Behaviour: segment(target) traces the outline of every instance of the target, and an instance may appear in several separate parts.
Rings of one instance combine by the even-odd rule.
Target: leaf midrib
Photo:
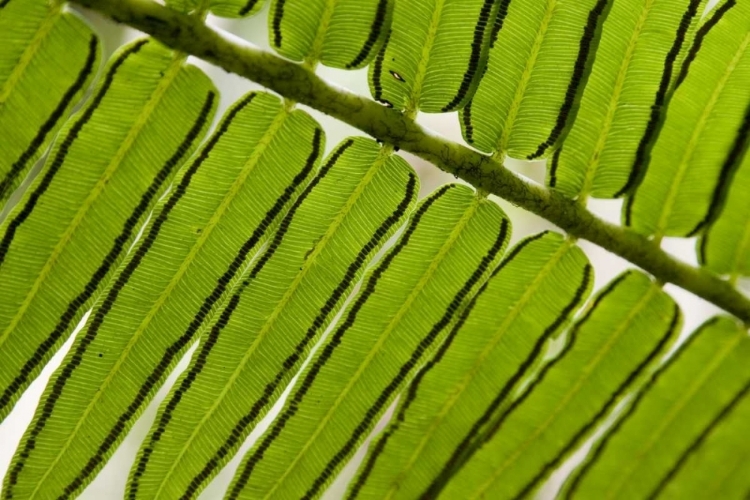
[[[422,46],[421,57],[415,74],[415,78],[407,104],[405,112],[406,115],[412,117],[416,116],[421,98],[422,88],[424,84],[433,46],[436,39],[444,5],[446,0],[437,0],[431,18],[426,40]]]
[[[593,189],[593,185],[600,163],[601,155],[610,136],[610,131],[614,122],[616,112],[620,106],[620,99],[639,39],[647,21],[655,0],[648,0],[643,9],[630,39],[612,92],[604,122],[601,128],[598,140],[589,160],[584,182],[578,195],[578,199],[584,202]]]
[[[304,60],[304,64],[308,67],[313,69],[321,59],[325,38],[332,19],[333,14],[338,3],[338,0],[324,0],[325,2],[324,10],[309,52]]]
[[[475,195],[471,203],[453,229],[445,243],[441,247],[428,268],[422,276],[417,284],[389,323],[356,371],[340,393],[323,418],[319,420],[313,432],[282,475],[275,481],[273,486],[265,496],[264,500],[269,499],[306,453],[309,448],[326,426],[337,409],[390,335],[406,314],[417,296],[421,294],[426,285],[459,237],[468,223],[479,208],[481,200]]]
[[[547,9],[539,27],[525,66],[509,109],[504,125],[501,136],[496,146],[496,151],[493,156],[499,161],[502,161],[507,150],[511,134],[527,88],[530,83],[531,77],[534,72],[536,62],[545,39],[546,34],[552,19],[552,15],[557,6],[558,0],[548,0],[547,5]]]
[[[159,102],[179,73],[187,55],[176,53],[171,62],[148,101],[141,111],[115,154],[63,233],[40,271],[21,305],[5,330],[0,336],[0,350],[23,317],[38,293],[41,286],[51,272],[54,265],[77,230],[91,207],[103,192],[106,186],[119,167],[149,121]]]
[[[399,477],[392,485],[385,499],[389,500],[398,489],[400,480],[408,475],[425,446],[440,424],[455,405],[466,389],[476,376],[486,359],[504,337],[508,330],[519,316],[534,294],[551,273],[554,267],[567,253],[572,244],[571,240],[565,240],[536,276],[496,330],[491,339],[462,379],[452,397],[448,399],[432,422],[407,462]]]
[[[130,339],[115,363],[86,407],[69,437],[59,451],[55,458],[39,481],[34,493],[41,487],[44,480],[57,464],[68,449],[96,404],[104,393],[127,359],[134,346],[138,342],[152,320],[164,304],[187,270],[194,261],[196,255],[210,235],[231,202],[240,190],[248,176],[254,169],[272,138],[281,126],[289,113],[286,109],[282,109],[277,115],[268,130],[260,140],[258,146],[245,164],[241,173],[237,178],[219,207],[201,233],[198,239],[165,290],[159,297]],[[228,291],[233,287],[227,287]]]
[[[388,160],[391,153],[381,150],[363,178],[349,197],[325,233],[306,260],[301,272],[299,272],[261,328],[256,338],[243,357],[222,389],[219,395],[185,442],[178,455],[173,461],[171,467],[163,477],[153,498],[158,498],[163,489],[202,427],[214,413],[226,395],[233,386],[248,362],[275,323],[281,313],[296,292],[303,280],[312,268],[315,261],[322,252],[364,191],[384,163]]]

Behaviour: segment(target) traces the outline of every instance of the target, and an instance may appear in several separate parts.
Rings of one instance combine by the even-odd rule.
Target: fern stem
[[[577,202],[557,192],[524,180],[489,157],[441,137],[415,123],[413,119],[363,96],[357,95],[325,81],[304,67],[225,35],[199,20],[164,7],[152,0],[73,0],[78,4],[98,11],[113,19],[147,33],[174,49],[186,52],[262,85],[288,98],[311,107],[347,123],[380,140],[410,152],[465,180],[480,190],[485,190],[546,219],[575,237],[587,240],[626,259],[650,273],[660,281],[672,283],[697,295],[736,316],[746,324],[750,324],[750,301],[730,284],[707,270],[687,265],[671,257],[652,241],[628,229],[608,223],[596,217]]]

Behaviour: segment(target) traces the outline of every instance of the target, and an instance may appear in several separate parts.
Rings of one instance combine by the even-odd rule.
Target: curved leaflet
[[[273,0],[269,17],[269,40],[273,48],[282,55],[296,61],[304,61],[310,64],[319,62],[327,66],[344,69],[353,69],[364,67],[377,54],[387,35],[392,15],[394,0]]]
[[[557,142],[571,117],[573,103],[585,81],[586,69],[595,50],[597,41],[596,34],[610,2],[606,0],[587,0],[580,2],[561,2],[557,0],[504,0],[495,24],[496,37],[490,50],[487,70],[469,107],[462,109],[462,126],[466,141],[483,151],[518,158],[541,157]]]
[[[128,492],[128,498],[193,498],[230,458],[288,384],[313,345],[335,315],[373,256],[398,227],[416,200],[418,183],[416,175],[404,160],[379,147],[374,140],[354,137],[345,141],[333,152],[319,173],[289,211],[266,251],[250,268],[228,306],[212,324],[190,366],[163,405],[133,469]]]
[[[101,56],[101,48],[97,37],[84,22],[59,4],[53,6],[47,0],[17,0],[4,7],[0,13],[0,72],[0,144],[0,205],[6,201],[47,146],[65,120],[70,110],[82,96],[97,72]]]
[[[460,491],[470,498],[526,498],[534,495],[536,489],[597,427],[638,382],[653,363],[657,362],[679,333],[681,314],[675,302],[644,274],[637,272],[627,272],[604,289],[585,316],[571,327],[564,350],[539,376],[488,441],[452,480],[443,494],[446,499]]]
[[[586,297],[579,295],[580,284],[589,263],[580,249],[564,241],[561,235],[554,233],[543,233],[524,240],[511,250],[491,279],[471,301],[453,327],[433,359],[422,368],[403,395],[393,421],[372,444],[360,470],[349,491],[348,498],[418,498],[438,475],[462,439],[515,372],[517,367],[539,337],[557,332],[571,315],[570,302],[579,303]]]
[[[574,120],[554,163],[548,184],[570,197],[610,198],[620,196],[642,177],[650,149],[663,117],[665,105],[670,94],[683,56],[688,50],[705,2],[701,0],[628,0],[613,2],[602,29],[595,59]]]
[[[462,108],[470,100],[478,85],[486,66],[493,27],[499,4],[494,0],[467,0],[460,2],[441,0],[399,0],[394,7],[392,28],[382,54],[378,56],[378,63],[371,66],[369,75],[371,91],[376,99],[413,114],[418,110],[431,113],[452,111]]]
[[[446,185],[421,203],[398,243],[366,277],[360,293],[300,376],[279,417],[248,454],[239,469],[228,494],[229,498],[316,497],[353,453],[406,382],[410,374],[439,343],[463,302],[469,299],[499,258],[509,235],[509,222],[496,204],[476,197],[472,191],[462,186]]]
[[[286,110],[279,99],[264,93],[250,93],[231,108],[213,136],[180,173],[174,190],[159,205],[141,240],[94,309],[91,322],[81,334],[56,374],[52,377],[34,421],[14,460],[13,491],[25,492],[35,490],[57,496],[73,495],[89,482],[110,455],[159,388],[181,356],[236,287],[243,270],[315,170],[323,145],[323,133],[305,112]],[[45,470],[42,476],[31,471]]]
[[[580,471],[574,474],[565,490],[566,498],[648,498],[656,494],[686,453],[690,452],[692,444],[724,411],[750,384],[750,366],[746,361],[750,353],[750,339],[745,331],[737,326],[729,317],[718,317],[704,324],[670,361],[652,377],[645,392],[640,393],[612,428],[608,430]]]
[[[171,178],[203,135],[213,115],[216,93],[209,79],[196,67],[184,64],[184,56],[175,55],[151,41],[139,40],[125,47],[114,56],[92,101],[65,126],[43,170],[0,228],[0,281],[4,284],[0,294],[0,416],[5,416],[19,395],[71,331],[112,275],[148,213]],[[179,111],[179,126],[175,126],[175,111]]]

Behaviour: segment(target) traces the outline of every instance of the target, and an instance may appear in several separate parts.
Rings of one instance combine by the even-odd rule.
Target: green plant
[[[192,498],[201,493],[290,386],[290,393],[276,416],[241,461],[227,498],[312,498],[321,496],[395,402],[393,417],[372,442],[347,491],[347,498],[528,498],[588,440],[592,449],[569,475],[558,495],[567,498],[746,498],[750,492],[748,428],[750,377],[750,302],[734,285],[750,271],[750,223],[744,190],[750,181],[750,91],[750,2],[727,0],[709,10],[698,0],[272,0],[268,23],[275,55],[226,38],[203,22],[207,13],[235,18],[256,13],[264,2],[252,0],[72,0],[151,35],[121,47],[108,61],[82,108],[67,118],[96,73],[101,52],[97,35],[59,0],[0,0],[0,199],[5,202],[50,143],[44,165],[0,223],[0,419],[4,417],[90,308],[91,314],[51,380],[3,480],[2,498],[68,498],[78,495],[102,468],[179,360],[197,342],[190,363],[164,401],[130,471],[126,498]],[[192,54],[280,93],[250,92],[231,106],[207,138],[219,95],[209,77],[185,59]],[[731,313],[710,319],[681,344],[682,313],[663,286],[676,284]],[[594,270],[575,239],[587,239],[643,268],[621,274],[591,298]],[[568,233],[545,232],[524,239],[506,251],[512,223],[488,194],[494,194],[549,220]],[[473,185],[446,184],[418,202],[419,180],[398,149],[418,155]],[[373,100],[331,85],[314,74],[317,64],[346,69],[368,67]],[[297,103],[323,111],[373,136],[344,139],[324,160],[325,132]],[[458,112],[467,146],[435,136],[414,122],[418,112]],[[502,166],[507,156],[522,159],[549,158],[547,188],[523,179]],[[679,262],[659,248],[664,236],[698,236],[699,268]],[[625,197],[622,227],[606,223],[586,210],[588,197]]]

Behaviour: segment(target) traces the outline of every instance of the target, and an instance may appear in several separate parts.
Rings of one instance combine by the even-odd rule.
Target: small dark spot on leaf
[[[398,73],[392,70],[389,70],[390,74],[397,80],[401,82],[405,82],[404,78]]]
[[[103,353],[98,353],[98,357],[100,358],[103,357]]]

